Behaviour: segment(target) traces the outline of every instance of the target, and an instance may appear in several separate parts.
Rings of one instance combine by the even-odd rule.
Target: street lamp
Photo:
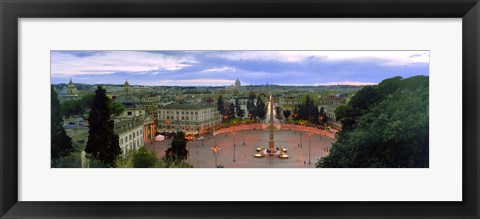
[[[244,128],[245,121],[242,121],[242,125],[243,131],[242,130],[243,140],[243,145],[245,145],[245,126]]]
[[[232,133],[234,137],[234,141],[233,148],[234,149],[233,152],[233,162],[237,161],[235,159],[235,150],[236,146],[235,141],[235,137],[237,132],[235,129]]]
[[[221,148],[219,148],[221,147],[217,145],[213,145],[211,148],[212,152],[214,153],[215,161],[215,167],[219,166],[217,164],[217,155]]]
[[[308,164],[311,164],[310,158],[311,148],[311,136],[315,133],[311,132],[308,132],[307,134],[309,137],[309,160]]]
[[[302,132],[300,129],[300,142],[299,146],[302,147]]]
[[[303,128],[303,122],[300,122],[301,127],[300,128],[300,147],[302,147],[303,138],[302,140],[303,136],[302,138],[303,134],[303,131],[302,133],[303,130],[302,131]]]

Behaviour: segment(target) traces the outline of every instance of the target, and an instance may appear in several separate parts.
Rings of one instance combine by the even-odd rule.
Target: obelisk
[[[269,149],[270,153],[275,153],[276,151],[274,145],[274,137],[273,130],[274,126],[273,121],[274,120],[273,115],[273,101],[272,94],[270,94],[270,108],[269,106],[270,114],[270,119],[269,126],[270,130],[269,143]]]

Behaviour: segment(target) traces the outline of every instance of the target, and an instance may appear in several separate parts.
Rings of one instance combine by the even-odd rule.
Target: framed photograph
[[[39,1],[3,1],[0,8],[2,14],[1,65],[1,144],[1,216],[7,218],[51,217],[146,218],[214,217],[355,218],[375,217],[388,218],[479,218],[478,78],[480,5],[477,0],[461,1],[288,1],[142,1]]]

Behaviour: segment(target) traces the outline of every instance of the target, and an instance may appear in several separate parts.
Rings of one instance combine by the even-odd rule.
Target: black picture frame
[[[479,187],[479,160],[480,156],[478,144],[479,106],[480,17],[480,5],[477,0],[286,0],[145,0],[141,1],[129,0],[108,1],[76,0],[0,0],[1,37],[0,39],[1,65],[0,84],[0,125],[0,217],[5,218],[133,218],[271,218],[455,218],[480,218]],[[100,18],[135,17],[209,17],[213,18],[242,17],[274,18],[317,17],[426,18],[462,18],[462,49],[463,59],[462,68],[463,156],[463,202],[457,202],[22,202],[18,201],[18,64],[18,18],[76,18],[78,17]],[[276,208],[280,211],[265,211],[266,208]]]

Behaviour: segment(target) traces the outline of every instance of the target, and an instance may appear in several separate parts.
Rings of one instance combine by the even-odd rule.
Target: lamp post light
[[[309,159],[308,164],[311,164],[310,156],[311,150],[311,137],[313,134],[313,132],[308,132],[307,134],[309,137]]]
[[[302,147],[302,131],[300,131],[300,142],[299,147]]]
[[[234,141],[233,148],[234,149],[233,152],[233,162],[237,161],[235,159],[235,150],[236,148],[235,139],[236,141],[235,137],[237,132],[235,129],[232,133],[234,137]]]
[[[221,148],[219,148],[221,147],[217,145],[213,145],[211,148],[212,152],[214,153],[215,161],[215,169],[218,165],[217,164],[217,155]]]
[[[245,145],[245,126],[244,128],[245,121],[242,121],[242,125],[243,131],[242,130],[243,140],[243,145]]]
[[[324,116],[322,115],[320,115],[319,118],[319,120],[323,123]]]
[[[300,128],[300,142],[299,146],[302,147],[303,138],[302,135],[303,137],[303,132],[302,128],[303,126],[303,122],[300,122],[301,127]]]
[[[304,146],[303,145],[303,138],[302,140],[303,132],[303,122],[300,122],[300,147]]]

